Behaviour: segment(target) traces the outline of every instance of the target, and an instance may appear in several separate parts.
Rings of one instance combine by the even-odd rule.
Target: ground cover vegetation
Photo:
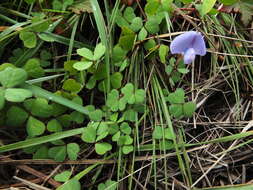
[[[14,188],[71,190],[86,189],[110,190],[121,189],[170,189],[247,190],[253,188],[252,145],[252,87],[253,81],[252,26],[253,2],[249,0],[106,0],[19,0],[1,0],[0,6],[0,189]]]

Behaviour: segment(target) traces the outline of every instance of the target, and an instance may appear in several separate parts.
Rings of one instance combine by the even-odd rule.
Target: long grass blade
[[[29,84],[25,84],[21,87],[25,89],[31,90],[34,96],[41,97],[47,99],[47,100],[55,102],[60,104],[77,111],[84,114],[88,115],[89,111],[82,106],[74,102],[60,96],[56,95],[53,93],[43,89],[37,86],[36,86]]]
[[[107,79],[107,92],[111,91],[110,90],[110,54],[110,45],[108,41],[108,37],[109,38],[105,22],[99,5],[97,1],[98,0],[92,0],[91,3],[95,20],[96,22],[99,33],[99,34],[102,44],[106,46],[105,59],[106,67]]]
[[[33,146],[38,145],[49,142],[54,141],[68,137],[74,136],[82,133],[83,132],[83,128],[79,128],[77,129],[76,129],[60,132],[55,133],[50,135],[34,138],[29,139],[15,143],[1,146],[0,149],[0,153],[6,152],[8,151],[20,149]]]

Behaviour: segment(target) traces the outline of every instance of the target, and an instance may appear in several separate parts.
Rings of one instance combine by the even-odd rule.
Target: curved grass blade
[[[44,32],[40,33],[42,34],[46,37],[50,38],[55,42],[57,42],[65,45],[69,45],[70,41],[70,39],[56,34],[48,32]],[[83,43],[78,41],[74,41],[73,47],[78,48],[80,48],[85,47],[90,49],[93,50],[94,48],[93,46],[86,44]]]
[[[78,17],[80,16],[76,17],[74,25],[72,29],[71,37],[68,45],[69,46],[68,51],[67,58],[68,62],[71,58],[72,53],[73,49],[74,42],[75,36],[77,29],[77,28],[79,21],[80,17]]]
[[[30,23],[30,21],[28,21],[26,22],[18,23],[13,25],[6,29],[2,32],[0,34],[0,39],[14,31],[16,31],[23,26],[24,26]]]
[[[94,16],[97,26],[99,34],[102,44],[106,46],[105,57],[106,68],[107,78],[107,92],[111,91],[110,90],[110,57],[109,59],[110,53],[109,54],[110,48],[110,46],[108,38],[110,39],[110,37],[108,34],[104,18],[103,17],[100,7],[97,1],[98,0],[92,0],[91,2],[90,0],[92,7]]]
[[[79,129],[75,129],[62,132],[58,132],[50,135],[34,138],[29,139],[15,143],[1,146],[0,149],[0,153],[6,152],[8,151],[20,149],[33,146],[57,140],[62,139],[68,137],[74,136],[82,133],[83,132],[83,128],[77,128]]]
[[[63,76],[65,74],[58,74],[54,75],[43,77],[38,78],[25,81],[27,82],[25,83],[32,84],[38,83],[42,82],[57,78],[60,76]]]
[[[47,100],[55,102],[60,104],[77,111],[84,114],[88,115],[89,111],[82,106],[74,102],[60,96],[56,95],[53,93],[43,89],[37,86],[36,86],[29,84],[25,84],[21,87],[25,89],[31,90],[34,96],[41,97],[47,99]]]

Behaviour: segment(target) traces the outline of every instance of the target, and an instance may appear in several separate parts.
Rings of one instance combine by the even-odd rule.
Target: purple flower
[[[200,33],[193,31],[188,31],[190,32],[186,32],[176,37],[172,42],[170,46],[171,53],[174,54],[182,54],[184,57],[184,62],[185,64],[189,64],[193,62],[195,58],[196,55],[199,55],[204,56],[206,53],[206,46],[203,37]]]

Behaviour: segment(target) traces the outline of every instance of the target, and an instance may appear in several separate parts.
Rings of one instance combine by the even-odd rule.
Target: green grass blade
[[[102,164],[102,163],[98,161],[98,162],[90,166],[77,174],[72,178],[75,178],[79,180],[85,176],[87,174],[93,169],[99,165]],[[116,154],[117,153],[113,153],[108,156],[103,159],[106,160],[113,158]]]
[[[56,34],[48,32],[44,32],[40,33],[42,34],[46,37],[47,37],[51,39],[55,42],[57,42],[61,44],[66,45],[68,46],[70,42],[70,39]],[[94,48],[93,46],[86,44],[83,43],[78,41],[74,41],[73,46],[73,47],[78,48],[80,48],[85,47],[90,49],[93,50]]]
[[[31,84],[39,83],[42,82],[57,78],[64,75],[65,74],[55,74],[57,75],[53,75],[39,78],[35,79],[27,80],[26,83]]]
[[[106,66],[107,80],[108,78],[107,87],[107,92],[111,91],[110,90],[110,54],[110,46],[108,40],[108,36],[110,40],[110,38],[108,35],[108,34],[105,22],[99,5],[97,1],[98,0],[92,0],[91,3],[95,20],[96,22],[99,34],[102,44],[106,46],[105,59]]]
[[[2,7],[0,7],[0,11],[6,14],[6,13],[11,14],[15,16],[22,17],[27,19],[31,19],[32,17],[19,11],[13,10],[15,9],[10,9]]]
[[[57,140],[62,139],[68,137],[74,136],[82,133],[83,132],[83,128],[77,128],[79,129],[75,129],[62,132],[58,132],[50,135],[34,138],[29,139],[15,143],[1,146],[0,149],[0,153],[6,152],[8,151],[20,149],[33,146]]]
[[[56,95],[53,93],[43,89],[37,86],[36,86],[29,84],[25,84],[21,87],[32,91],[33,95],[37,97],[41,97],[46,99],[60,104],[77,111],[84,114],[88,114],[90,112],[82,106],[74,102],[60,96]]]
[[[74,25],[72,29],[71,37],[69,43],[68,47],[69,46],[68,50],[67,59],[67,60],[71,60],[71,57],[73,49],[74,42],[75,36],[77,29],[77,28],[79,21],[80,17],[78,16],[75,21]]]
[[[3,20],[8,22],[12,24],[17,24],[18,22],[4,15],[0,14],[0,20]]]
[[[247,131],[249,132],[238,133],[240,134],[235,134],[223,137],[222,137],[215,139],[207,141],[205,141],[197,143],[188,144],[184,144],[185,147],[189,147],[205,145],[207,144],[218,143],[227,142],[240,139],[251,136],[253,135],[253,131]],[[140,151],[150,151],[154,149],[153,144],[147,144],[145,145],[141,145],[140,147]],[[170,150],[175,148],[173,144],[169,144],[165,146],[166,151],[167,150]],[[159,150],[159,146],[156,146],[155,149],[158,150]],[[180,147],[183,145],[179,144],[177,145]]]
[[[22,27],[30,23],[30,21],[25,22],[19,23],[18,23],[11,26],[7,29],[0,33],[0,39],[9,34],[13,32],[14,31],[15,31],[21,27]]]

